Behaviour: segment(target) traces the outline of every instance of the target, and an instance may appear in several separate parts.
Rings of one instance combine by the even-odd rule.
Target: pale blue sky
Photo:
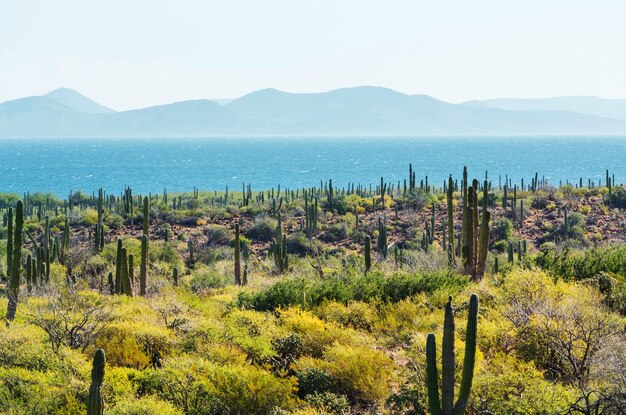
[[[383,0],[221,0],[112,0],[100,1],[70,0],[0,0],[0,101],[28,95],[38,95],[61,86],[74,88],[103,104],[119,110],[194,98],[237,97],[257,89],[271,87],[294,92],[323,91],[347,86],[380,85],[408,93],[425,93],[450,102],[499,97],[541,97],[561,95],[595,95],[610,98],[626,98],[626,0],[519,0]]]

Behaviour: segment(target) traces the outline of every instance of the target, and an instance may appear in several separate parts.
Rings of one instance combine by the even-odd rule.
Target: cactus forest
[[[252,180],[235,189],[206,190],[192,186],[188,192],[139,194],[131,187],[70,193],[63,197],[45,193],[0,194],[2,296],[0,304],[0,398],[0,414],[162,414],[166,415],[399,414],[626,414],[626,190],[608,170],[598,178],[552,183],[538,172],[519,179],[459,167],[445,182],[434,183],[424,174],[407,165],[405,179],[393,182],[376,178],[371,185],[322,181],[316,187],[255,189]]]

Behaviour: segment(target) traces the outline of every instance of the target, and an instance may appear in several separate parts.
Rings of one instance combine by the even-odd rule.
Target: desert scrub
[[[202,266],[202,267],[195,269],[192,273],[190,281],[190,286],[193,291],[197,293],[201,293],[209,289],[223,288],[227,285],[234,283],[234,280],[218,272],[215,267],[209,266]]]
[[[249,238],[253,240],[264,242],[270,241],[275,235],[277,224],[276,220],[266,215],[262,215],[255,218],[253,225],[246,231],[245,235]]]
[[[371,272],[365,275],[347,275],[330,277],[320,280],[297,278],[286,280],[280,280],[270,287],[258,292],[243,291],[238,298],[238,304],[245,308],[250,308],[261,311],[269,311],[281,307],[297,305],[307,308],[316,306],[325,301],[335,301],[340,302],[380,300],[394,302],[422,293],[431,293],[438,289],[447,289],[451,291],[461,290],[468,282],[467,277],[461,276],[450,270],[411,274],[399,272],[386,277],[382,272]]]
[[[185,413],[209,414],[214,413],[232,413],[246,415],[270,415],[275,408],[288,409],[296,405],[291,394],[293,385],[290,380],[278,378],[263,370],[251,365],[220,366],[198,358],[181,357],[172,359],[160,370],[145,370],[135,379],[139,396],[155,395],[162,399],[173,403]]]
[[[365,346],[353,346],[334,344],[325,350],[323,358],[319,359],[304,357],[297,362],[296,367],[300,371],[316,367],[321,369],[337,379],[339,391],[346,394],[351,400],[372,403],[379,403],[388,396],[394,375],[393,370],[393,361],[383,353]]]

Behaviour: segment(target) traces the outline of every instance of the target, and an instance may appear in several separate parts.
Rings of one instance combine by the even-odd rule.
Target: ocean
[[[243,182],[252,184],[253,191],[279,186],[290,189],[319,185],[320,181],[332,179],[335,187],[343,187],[349,183],[374,184],[379,182],[381,176],[393,183],[408,177],[409,162],[413,164],[418,181],[428,175],[430,183],[440,185],[451,173],[456,179],[461,176],[463,166],[467,165],[470,177],[484,178],[486,170],[493,183],[507,175],[517,181],[522,178],[529,181],[535,172],[556,184],[560,181],[578,182],[579,178],[604,181],[605,170],[609,169],[618,184],[626,181],[626,137],[532,137],[407,137],[367,138],[353,137],[331,138],[255,138],[85,139],[0,139],[0,193],[50,192],[64,197],[71,191],[82,190],[89,193],[102,187],[111,193],[120,192],[127,184],[136,193],[161,193],[165,187],[170,192],[191,191],[195,186],[202,190],[224,190],[227,185],[231,191],[240,191]]]

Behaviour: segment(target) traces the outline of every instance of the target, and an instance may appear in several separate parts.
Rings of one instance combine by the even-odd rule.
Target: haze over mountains
[[[41,96],[28,97],[0,103],[0,137],[150,137],[223,136],[345,136],[454,135],[593,134],[626,134],[626,100],[611,100],[593,97],[562,97],[542,99],[499,99],[452,104],[424,95],[408,95],[387,88],[364,86],[319,93],[289,93],[271,89],[260,90],[232,100],[192,100],[127,111],[118,112],[101,105],[73,90],[62,88]]]

